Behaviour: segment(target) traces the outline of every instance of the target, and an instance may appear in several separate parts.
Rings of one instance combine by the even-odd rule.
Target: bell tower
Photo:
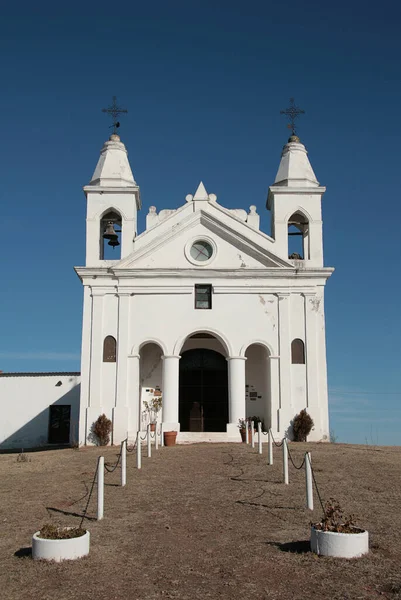
[[[133,242],[137,232],[137,212],[141,207],[140,192],[131,170],[125,145],[121,141],[119,135],[113,133],[103,146],[96,168],[89,184],[85,186],[84,190],[87,200],[86,258],[86,266],[98,266],[104,264],[104,260],[118,260],[127,256],[133,251]]]
[[[285,259],[302,260],[305,267],[323,267],[323,249],[321,201],[326,188],[319,185],[307,155],[306,147],[300,142],[299,136],[292,134],[282,152],[279,168],[273,185],[269,189],[267,201],[267,208],[271,210],[271,223],[272,237],[276,240],[276,252]],[[293,236],[299,236],[299,243],[294,253]]]

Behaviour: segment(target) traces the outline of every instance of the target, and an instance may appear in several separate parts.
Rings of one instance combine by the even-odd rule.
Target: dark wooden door
[[[201,431],[205,432],[220,431],[226,431],[226,425],[228,421],[228,376],[227,361],[220,353],[205,349],[195,349],[184,352],[180,361],[179,406],[179,417],[181,431]]]
[[[71,405],[50,405],[49,426],[49,444],[62,444],[70,442],[70,421]]]

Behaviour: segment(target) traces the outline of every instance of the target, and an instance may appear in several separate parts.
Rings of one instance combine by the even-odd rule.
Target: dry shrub
[[[313,524],[314,528],[318,530],[341,533],[359,533],[363,531],[363,529],[358,528],[355,523],[355,517],[352,515],[344,515],[344,512],[339,503],[335,499],[331,498],[325,503],[325,513],[322,519],[321,523]]]
[[[292,425],[293,433],[293,437],[294,441],[305,442],[314,425],[314,423],[312,419],[304,408],[299,414],[294,417]]]
[[[41,529],[39,533],[39,537],[45,539],[69,539],[83,536],[86,532],[86,530],[80,527],[72,528],[65,527],[61,527],[51,524],[45,524]]]
[[[110,439],[110,435],[112,428],[112,424],[111,420],[107,418],[105,414],[101,414],[98,418],[92,427],[92,432],[96,438],[99,446],[105,446],[109,443]]]

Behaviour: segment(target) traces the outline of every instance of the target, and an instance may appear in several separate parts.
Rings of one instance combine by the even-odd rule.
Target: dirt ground
[[[17,454],[0,455],[0,597],[5,600],[62,600],[239,599],[346,599],[387,598],[393,600],[401,598],[401,487],[401,447],[356,446],[337,444],[293,444],[289,447],[298,465],[306,448],[312,452],[312,463],[323,498],[336,497],[347,511],[356,515],[358,523],[369,530],[371,551],[366,557],[350,560],[317,557],[309,551],[309,523],[320,519],[321,511],[316,494],[313,514],[305,508],[305,473],[290,466],[290,486],[282,485],[281,450],[276,448],[274,466],[267,466],[267,445],[262,456],[246,444],[200,444],[158,449],[149,460],[143,451],[142,471],[136,471],[134,453],[127,456],[127,487],[119,487],[120,469],[105,476],[105,519],[99,522],[92,520],[96,512],[96,495],[92,499],[88,513],[92,519],[84,521],[91,534],[91,554],[84,559],[56,564],[31,560],[31,535],[47,522],[78,526],[98,457],[102,453],[110,464],[116,461],[117,448],[70,449],[30,453],[28,462],[17,462]]]

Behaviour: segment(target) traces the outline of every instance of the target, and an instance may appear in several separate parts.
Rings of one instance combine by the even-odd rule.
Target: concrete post
[[[254,448],[255,446],[255,436],[254,423],[255,422],[251,421],[251,447]]]
[[[161,422],[160,425],[160,444],[162,448],[164,446],[164,442],[163,427],[163,422]]]
[[[155,427],[155,450],[158,450],[158,431],[157,433],[158,423],[156,418]]]
[[[142,452],[141,445],[141,440],[140,431],[138,431],[137,434],[137,450],[136,463],[137,469],[141,469],[141,450]]]
[[[104,511],[104,457],[100,456],[98,460],[97,483],[98,483],[97,496],[97,520],[103,519]]]
[[[269,429],[268,434],[268,463],[269,465],[273,465],[273,445],[271,429]]]
[[[121,485],[123,488],[126,484],[126,454],[127,442],[128,441],[124,440],[121,445]]]
[[[147,455],[149,459],[151,456],[151,437],[150,424],[148,424],[147,427]]]
[[[262,454],[262,428],[261,430],[262,425],[261,422],[258,422],[258,453],[261,454]]]
[[[305,466],[306,484],[306,488],[307,508],[311,510],[314,508],[313,501],[313,483],[312,478],[311,461],[310,454],[308,451],[305,455]]]
[[[283,476],[284,484],[289,484],[289,480],[288,461],[288,452],[287,441],[284,437],[282,446],[283,450]]]
[[[248,422],[246,422],[245,434],[245,438],[246,444],[249,444],[249,429]]]

